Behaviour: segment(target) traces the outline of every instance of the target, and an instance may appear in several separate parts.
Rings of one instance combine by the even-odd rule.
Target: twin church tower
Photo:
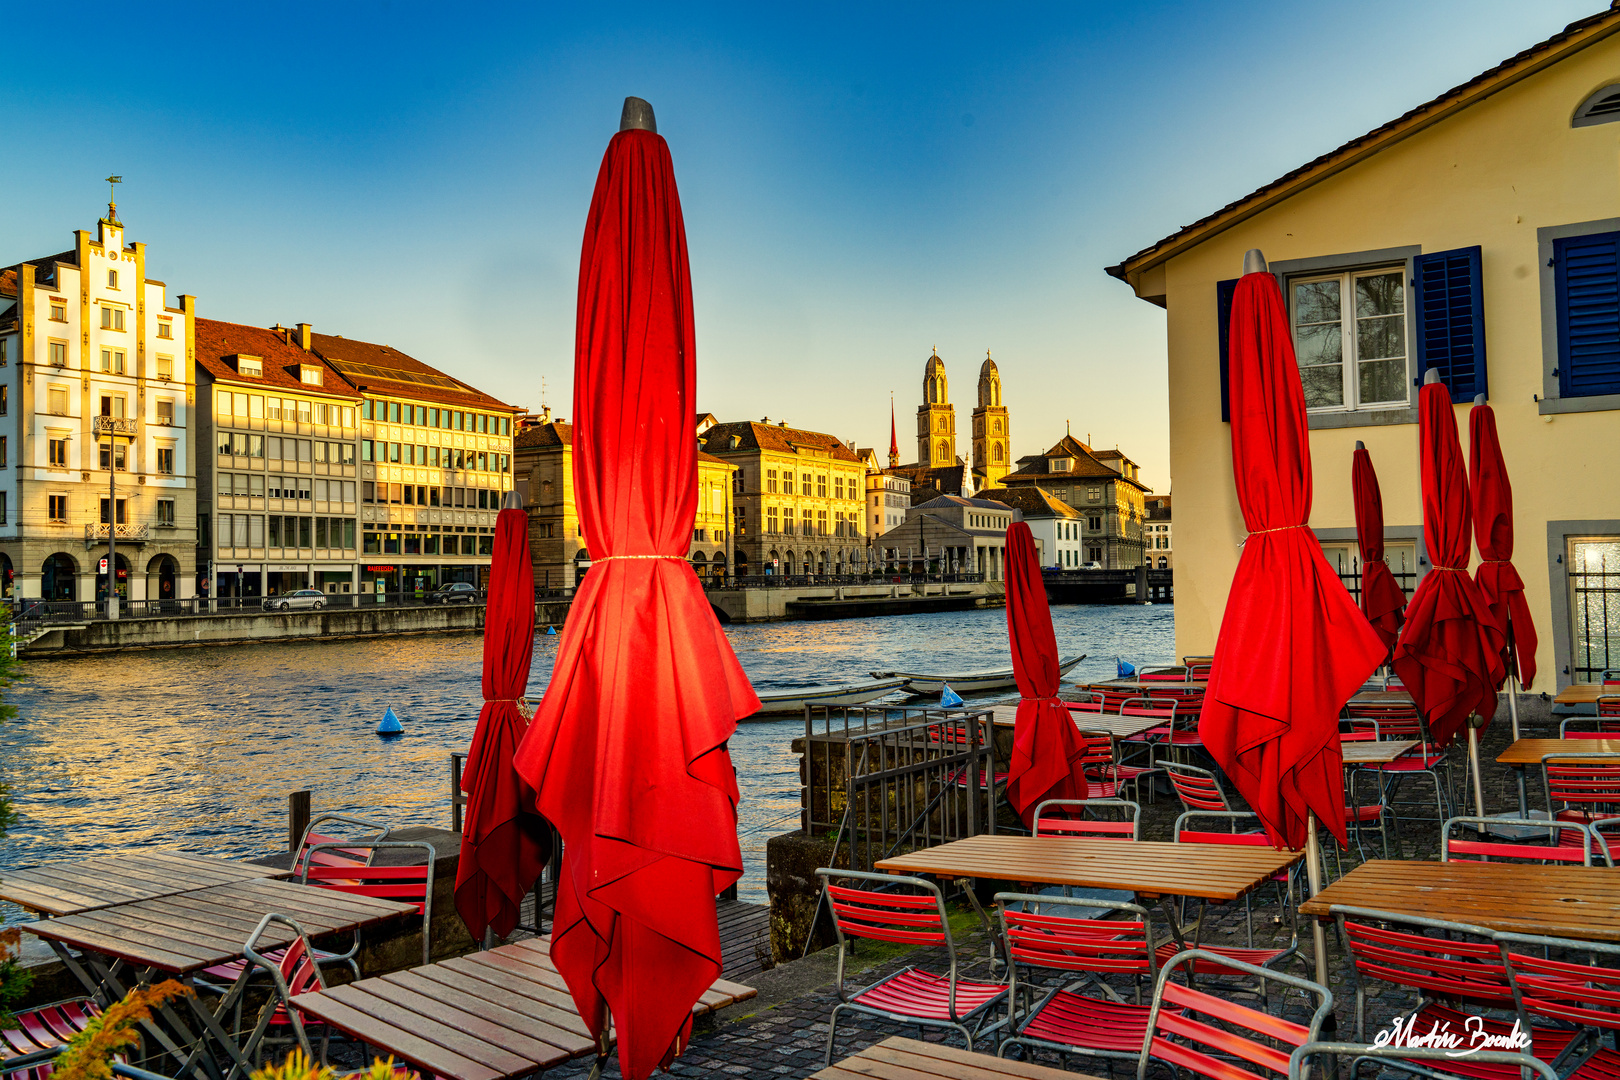
[[[976,408],[972,411],[972,486],[974,490],[1000,486],[1000,480],[1011,470],[1008,409],[1002,404],[1002,387],[998,369],[988,352],[979,372]],[[923,384],[923,400],[917,411],[918,462],[909,468],[942,469],[963,465],[956,451],[956,410],[950,403],[946,370],[936,348],[926,363]],[[891,443],[890,466],[898,469],[898,448]]]

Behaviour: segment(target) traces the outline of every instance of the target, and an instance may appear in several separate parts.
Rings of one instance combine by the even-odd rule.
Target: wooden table
[[[1094,683],[1076,684],[1076,689],[1083,692],[1114,693],[1129,692],[1133,694],[1151,693],[1155,691],[1170,691],[1203,693],[1207,688],[1207,681],[1117,679]]]
[[[1084,712],[1069,710],[1080,730],[1104,732],[1118,739],[1125,739],[1163,725],[1167,722],[1160,718],[1126,717],[1117,714]],[[992,708],[993,722],[998,727],[1013,727],[1016,714],[1016,705],[997,705]]]
[[[600,1048],[593,1040],[550,956],[546,939],[531,939],[451,960],[298,996],[292,1002],[301,1013],[324,1021],[426,1073],[450,1080],[493,1080],[526,1075],[593,1054],[603,1058],[612,1048],[612,1038]],[[695,1016],[756,996],[753,988],[718,979],[692,1009]]]
[[[814,1074],[809,1080],[850,1080],[857,1077],[884,1080],[919,1080],[926,1077],[948,1077],[954,1080],[1096,1080],[1088,1075],[966,1050],[942,1044],[925,1042],[901,1037],[891,1037]]]
[[[1349,699],[1349,704],[1376,705],[1407,705],[1414,704],[1414,700],[1409,691],[1402,690],[1361,691]]]
[[[59,916],[243,881],[290,877],[292,871],[179,852],[157,850],[52,863],[20,870],[0,871],[0,899],[44,915]]]
[[[65,966],[103,1007],[125,996],[131,986],[166,974],[190,985],[203,970],[241,958],[246,940],[266,913],[277,912],[295,919],[312,939],[347,932],[415,913],[415,906],[269,879],[255,879],[117,905],[22,925],[21,929],[48,941]],[[220,1021],[246,988],[247,970],[212,1011],[197,997],[185,999],[206,1033],[198,1037],[172,1007],[161,1011],[167,1027],[149,1024],[142,1026],[181,1066],[174,1075],[185,1076],[199,1061],[219,1075],[220,1063],[212,1056],[208,1038],[234,1062],[231,1074],[251,1072],[252,1066]],[[274,925],[259,941],[265,949],[286,945],[292,937]]]
[[[1604,685],[1600,684],[1571,684],[1559,692],[1553,699],[1555,703],[1566,705],[1594,705],[1599,697],[1612,696],[1620,696],[1620,687]]]
[[[1411,750],[1421,745],[1420,740],[1356,740],[1340,742],[1344,766],[1371,764],[1387,764]]]
[[[1607,754],[1620,754],[1620,739],[1527,739],[1521,738],[1510,745],[1496,760],[1500,763],[1519,768],[1540,764],[1544,755],[1580,753],[1600,755]]]
[[[1608,868],[1463,861],[1445,863],[1370,859],[1299,906],[1302,913],[1325,918],[1334,904],[1478,925],[1497,930],[1587,940],[1620,942],[1620,873]]]

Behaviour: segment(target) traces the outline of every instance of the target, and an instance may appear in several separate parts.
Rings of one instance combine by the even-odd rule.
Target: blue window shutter
[[[1620,232],[1554,239],[1554,262],[1558,325],[1559,391],[1561,398],[1620,393]]]
[[[1238,279],[1229,279],[1216,282],[1217,315],[1218,319],[1220,404],[1222,422],[1230,422],[1229,359],[1229,336],[1231,311]]]
[[[1477,246],[1420,255],[1414,258],[1415,299],[1417,310],[1417,352],[1419,377],[1430,368],[1436,368],[1451,392],[1453,403],[1470,403],[1477,394],[1488,393],[1481,276],[1481,248]]]

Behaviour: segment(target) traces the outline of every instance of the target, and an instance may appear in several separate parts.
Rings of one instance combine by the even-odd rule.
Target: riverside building
[[[195,579],[197,466],[188,432],[195,399],[191,352],[194,297],[183,295],[169,308],[163,282],[147,279],[145,244],[130,243],[111,203],[95,234],[79,229],[69,250],[0,269],[0,593],[62,601],[92,601],[106,597],[109,577],[97,573],[112,530],[118,551],[111,581],[125,601],[184,599],[191,596]]]

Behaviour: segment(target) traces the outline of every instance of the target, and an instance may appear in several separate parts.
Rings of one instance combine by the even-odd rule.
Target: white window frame
[[[1413,346],[1411,331],[1411,307],[1414,299],[1405,263],[1396,263],[1324,273],[1295,275],[1289,278],[1287,299],[1291,331],[1297,354],[1299,325],[1295,303],[1295,290],[1298,286],[1323,282],[1338,282],[1340,290],[1341,387],[1343,396],[1342,404],[1307,407],[1307,412],[1318,414],[1402,410],[1409,408],[1408,387],[1412,378]],[[1356,316],[1354,309],[1355,287],[1358,279],[1395,274],[1401,285],[1402,310],[1398,313],[1402,339],[1404,367],[1399,397],[1391,401],[1362,403],[1359,393],[1359,371],[1362,360],[1357,351]]]

